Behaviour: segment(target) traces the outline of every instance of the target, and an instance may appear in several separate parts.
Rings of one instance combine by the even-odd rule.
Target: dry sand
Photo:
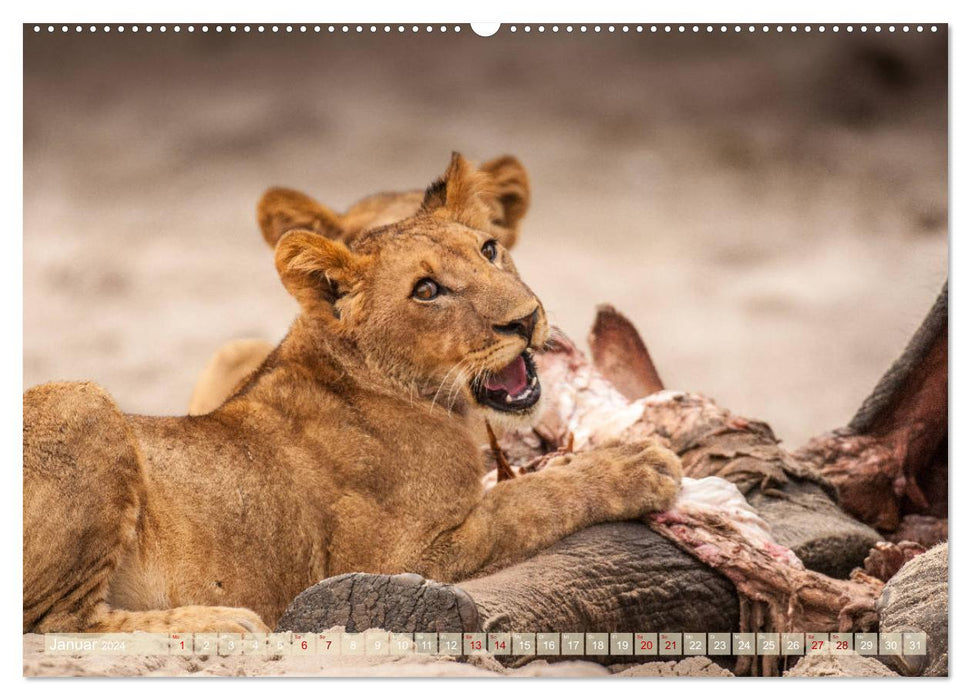
[[[377,190],[421,187],[441,172],[453,148],[480,159],[507,152],[518,154],[533,175],[534,201],[516,257],[522,275],[543,298],[552,318],[577,339],[585,337],[596,303],[613,302],[640,327],[668,386],[707,393],[737,412],[766,419],[791,444],[845,422],[901,348],[935,298],[947,269],[946,43],[941,35],[804,36],[501,35],[487,39],[469,36],[208,35],[26,35],[25,43],[24,387],[55,379],[92,379],[106,386],[126,412],[184,414],[195,376],[221,342],[238,337],[282,338],[297,308],[280,286],[254,222],[254,204],[265,186],[283,184],[303,189],[338,208]]]
[[[493,656],[471,657],[467,664],[448,656],[369,657],[365,656],[278,656],[272,657],[211,655],[194,657],[170,656],[45,656],[43,634],[25,634],[23,643],[24,657],[23,674],[32,677],[97,676],[294,676],[399,677],[440,676],[467,677],[594,677],[611,675],[607,667],[591,662],[570,660],[551,663],[545,660],[534,660],[515,668],[502,666]],[[721,670],[713,671],[710,663],[679,664],[656,662],[630,668],[620,675],[687,675],[686,671],[695,670],[701,675],[725,675]]]

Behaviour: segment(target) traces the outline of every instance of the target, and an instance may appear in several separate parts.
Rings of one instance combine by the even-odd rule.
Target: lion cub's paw
[[[624,501],[621,507],[624,517],[639,517],[649,513],[667,510],[674,504],[679,490],[682,474],[682,464],[678,456],[670,450],[653,441],[636,441],[625,443],[612,443],[596,450],[603,472],[612,482],[611,487]]]
[[[180,608],[173,609],[171,617],[167,622],[167,626],[173,630],[191,632],[222,632],[229,633],[270,632],[271,630],[256,613],[248,609],[243,608],[195,606],[187,606]]]

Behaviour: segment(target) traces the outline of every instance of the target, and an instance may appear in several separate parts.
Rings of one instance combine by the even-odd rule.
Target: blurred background
[[[255,203],[271,184],[300,188],[336,210],[376,191],[423,188],[443,171],[453,149],[480,161],[506,152],[519,156],[531,174],[534,201],[514,255],[521,274],[543,300],[552,320],[583,342],[598,303],[610,302],[636,322],[667,386],[706,393],[735,412],[768,421],[785,442],[797,446],[814,434],[844,424],[900,351],[934,300],[947,275],[947,27],[938,32],[680,34],[508,31],[483,39],[469,31],[385,33],[375,33],[229,33],[115,33],[24,33],[24,387],[55,379],[91,379],[109,389],[125,412],[183,414],[197,375],[221,342],[240,337],[282,338],[298,308],[279,283],[255,221]]]

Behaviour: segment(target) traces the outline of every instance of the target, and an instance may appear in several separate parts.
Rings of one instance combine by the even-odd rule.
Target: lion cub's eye
[[[412,292],[412,297],[421,301],[429,301],[435,299],[440,293],[440,287],[435,281],[429,278],[423,278],[417,282]]]
[[[488,261],[494,261],[496,258],[498,253],[496,240],[489,240],[482,246],[481,251]]]

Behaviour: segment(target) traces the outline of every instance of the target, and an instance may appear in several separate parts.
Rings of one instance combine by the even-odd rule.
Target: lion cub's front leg
[[[576,531],[601,522],[637,519],[651,512],[666,510],[674,503],[681,479],[681,462],[675,454],[654,442],[642,441],[629,443],[616,443],[585,452],[555,458],[546,469],[498,484],[487,493],[459,527],[441,534],[423,554],[418,572],[441,581],[459,580],[485,568],[504,565],[525,558]]]

